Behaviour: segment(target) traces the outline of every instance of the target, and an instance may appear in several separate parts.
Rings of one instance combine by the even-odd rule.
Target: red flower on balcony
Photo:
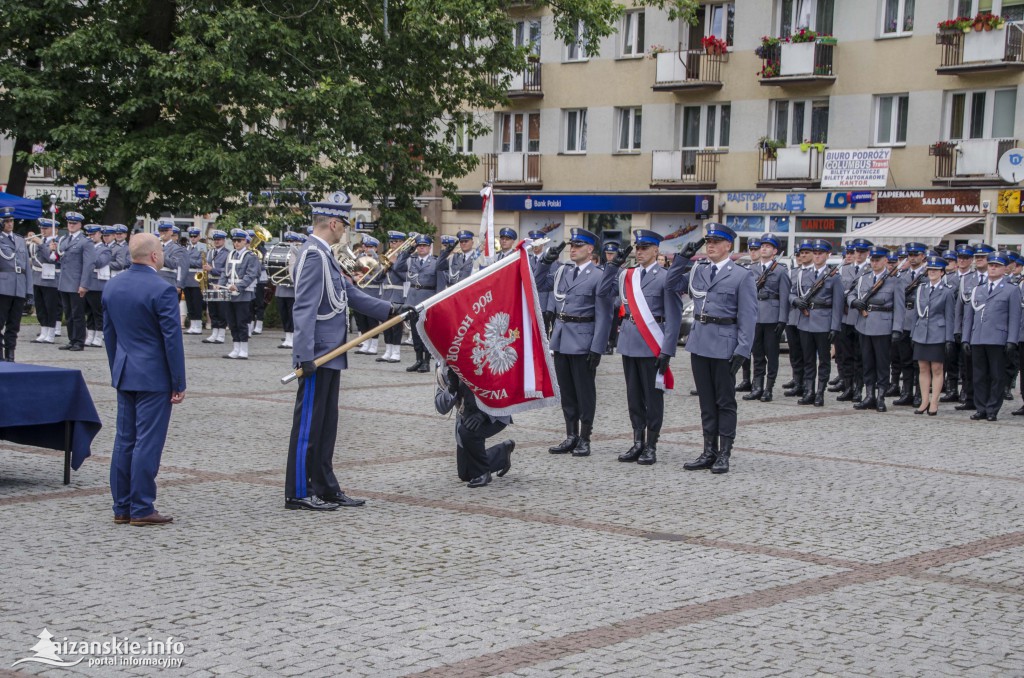
[[[713,55],[718,55],[725,54],[729,48],[726,42],[714,35],[709,35],[702,38],[701,43],[707,53]]]

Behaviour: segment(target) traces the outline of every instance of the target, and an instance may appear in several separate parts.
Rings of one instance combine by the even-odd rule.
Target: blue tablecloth
[[[65,450],[66,422],[71,424],[71,467],[76,471],[90,454],[91,443],[102,425],[81,371],[75,370],[7,362],[0,362],[0,439],[20,444],[59,450]]]

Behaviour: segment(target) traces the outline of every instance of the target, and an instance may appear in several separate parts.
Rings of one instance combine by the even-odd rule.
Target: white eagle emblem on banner
[[[515,364],[519,356],[511,345],[520,337],[519,329],[509,331],[511,320],[509,313],[499,312],[492,316],[485,325],[483,339],[478,332],[473,338],[474,344],[472,352],[472,360],[476,368],[474,374],[481,375],[486,364],[491,374],[500,375],[510,370]]]

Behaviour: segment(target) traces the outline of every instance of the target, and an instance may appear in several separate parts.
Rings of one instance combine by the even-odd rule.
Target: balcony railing
[[[1001,29],[964,32],[959,30],[939,32],[936,36],[936,42],[941,48],[941,62],[937,72],[941,74],[959,74],[973,72],[1020,68],[1024,68],[1024,23],[1008,23]]]
[[[541,74],[542,70],[540,61],[531,60],[523,71],[516,72],[511,74],[511,80],[508,84],[507,94],[511,98],[543,97]],[[498,85],[500,77],[494,76],[491,84]]]
[[[812,42],[806,43],[789,43],[763,48],[762,67],[760,74],[760,84],[767,86],[783,86],[791,84],[822,82],[831,82],[835,80],[834,61],[835,44]]]
[[[29,169],[27,174],[28,180],[55,180],[58,175],[56,169],[49,167],[42,167],[33,165]]]
[[[720,151],[708,149],[684,149],[669,151],[654,151],[652,155],[652,186],[693,185],[712,186],[716,185],[716,172]]]
[[[778,148],[759,148],[759,182],[802,185],[816,184],[820,182],[824,160],[824,152],[817,147],[813,145],[804,150],[799,146]]]
[[[657,91],[672,91],[710,89],[718,89],[722,87],[721,74],[721,66],[728,59],[728,54],[709,53],[703,49],[699,50],[684,50],[656,54],[656,80],[653,89]]]
[[[935,157],[935,180],[941,183],[999,183],[997,167],[999,158],[1005,153],[1017,145],[1017,139],[968,139],[956,141],[941,141],[929,147],[929,154]]]
[[[541,157],[539,153],[506,152],[489,154],[485,155],[483,159],[486,181],[498,184],[510,184],[528,186],[538,186],[542,184],[541,173]]]

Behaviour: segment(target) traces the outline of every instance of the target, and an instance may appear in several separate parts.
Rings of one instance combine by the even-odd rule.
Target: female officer
[[[930,257],[926,262],[927,283],[918,286],[916,292],[915,317],[911,336],[913,344],[913,359],[919,363],[919,381],[922,397],[921,409],[915,409],[915,414],[923,414],[926,410],[931,417],[938,413],[939,398],[942,394],[944,364],[947,357],[951,357],[953,352],[955,299],[954,290],[943,281],[947,263],[942,257]]]

